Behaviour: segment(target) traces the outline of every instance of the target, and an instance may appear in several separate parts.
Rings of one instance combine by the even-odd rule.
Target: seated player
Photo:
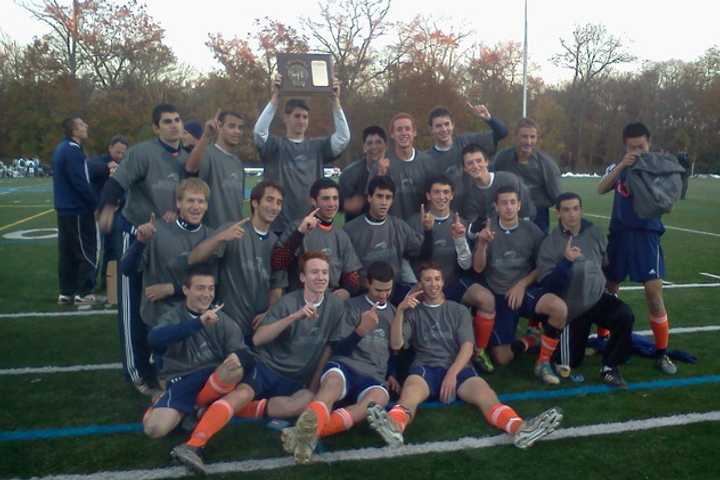
[[[509,186],[499,188],[496,193],[495,206],[498,216],[488,219],[486,226],[479,234],[473,260],[474,271],[483,274],[484,281],[495,296],[495,322],[491,340],[491,353],[496,363],[506,365],[513,360],[515,353],[526,349],[528,345],[515,340],[519,317],[530,318],[537,315],[547,317],[543,323],[543,333],[540,340],[540,352],[534,368],[535,375],[545,384],[556,384],[560,381],[550,365],[550,359],[558,344],[561,331],[565,326],[567,311],[566,305],[557,295],[547,292],[535,283],[539,274],[535,265],[537,253],[544,236],[540,229],[531,221],[519,218],[521,203],[517,191]]]
[[[306,388],[311,383],[318,367],[325,364],[324,356],[327,344],[341,339],[341,326],[350,321],[346,317],[349,313],[343,301],[327,292],[330,266],[326,256],[320,252],[306,252],[301,258],[301,279],[305,288],[284,295],[264,316],[253,337],[257,357],[254,370],[246,375],[243,382],[233,391],[211,404],[194,430],[188,442],[173,448],[173,456],[194,471],[205,474],[206,468],[199,452],[217,432],[227,424],[234,414],[241,414],[246,407],[256,410],[263,409],[270,399],[283,398],[282,415],[272,415],[290,417],[299,416],[313,396]],[[259,402],[251,403],[255,398]]]
[[[193,414],[196,407],[204,407],[233,390],[246,371],[252,371],[254,359],[244,342],[242,334],[236,324],[221,311],[222,305],[210,308],[215,293],[215,279],[211,269],[206,266],[197,266],[190,269],[186,277],[182,288],[186,298],[185,302],[162,316],[148,335],[148,342],[154,352],[159,379],[165,386],[165,393],[154,402],[143,418],[144,431],[150,438],[159,438],[168,434],[180,423],[184,416]]]
[[[593,323],[610,331],[611,335],[603,354],[601,373],[602,381],[612,387],[628,388],[617,367],[629,358],[631,351],[631,338],[634,316],[629,306],[617,297],[605,291],[606,279],[602,269],[607,252],[607,241],[600,229],[582,217],[582,199],[576,193],[563,193],[558,196],[556,207],[560,223],[542,243],[538,257],[538,269],[543,285],[557,292],[566,302],[568,310],[568,327],[563,332],[563,336],[569,335],[569,366],[573,369],[582,363],[589,333]]]
[[[368,407],[368,417],[370,425],[391,447],[403,445],[403,432],[414,416],[420,403],[428,399],[438,399],[445,403],[451,403],[457,397],[481,410],[488,423],[512,435],[515,447],[528,448],[539,439],[553,432],[563,419],[560,408],[552,408],[529,420],[525,421],[510,407],[499,402],[495,393],[485,381],[479,377],[469,363],[473,352],[473,338],[470,314],[466,307],[450,300],[446,300],[442,292],[444,284],[441,266],[431,262],[421,266],[419,289],[408,294],[398,307],[391,329],[391,345],[394,350],[408,345],[415,349],[416,355],[408,377],[403,386],[398,403],[387,413],[382,405],[374,404]]]
[[[309,463],[319,437],[324,437],[348,430],[367,417],[367,407],[371,402],[384,406],[389,402],[389,393],[385,385],[390,355],[389,343],[391,323],[396,310],[388,301],[392,290],[394,273],[389,264],[377,261],[368,267],[368,294],[351,298],[347,303],[353,313],[350,317],[351,323],[344,328],[351,334],[332,346],[333,355],[324,368],[320,389],[308,407],[300,416],[295,427],[285,429],[282,436],[283,446],[287,452],[293,454],[298,463]],[[336,402],[342,402],[346,407],[332,410]]]

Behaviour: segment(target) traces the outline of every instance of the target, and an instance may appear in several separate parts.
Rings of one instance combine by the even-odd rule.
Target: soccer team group
[[[122,231],[119,319],[125,371],[140,391],[154,396],[143,420],[146,435],[158,439],[192,418],[190,439],[172,449],[172,455],[195,472],[207,472],[200,450],[234,417],[299,418],[281,434],[283,448],[300,463],[310,462],[319,438],[342,432],[365,420],[392,447],[403,445],[403,433],[424,400],[451,402],[458,398],[479,408],[488,423],[512,435],[515,446],[525,448],[559,427],[563,411],[554,407],[528,420],[503,403],[478,372],[490,372],[525,353],[538,353],[533,374],[544,384],[557,384],[582,362],[592,324],[608,339],[602,355],[601,380],[612,387],[627,388],[618,368],[630,355],[633,312],[615,293],[626,276],[644,285],[659,370],[672,375],[677,369],[667,355],[669,328],[662,295],[663,258],[660,241],[664,228],[660,219],[640,219],[634,212],[624,176],[639,154],[650,150],[650,131],[641,123],[628,124],[622,134],[627,154],[600,179],[599,193],[615,192],[609,235],[584,218],[581,196],[560,190],[560,171],[552,158],[537,148],[538,124],[523,118],[514,130],[514,147],[495,153],[508,129],[482,105],[467,107],[490,127],[488,132],[455,135],[451,112],[441,106],[430,112],[428,122],[435,145],[425,152],[413,147],[418,127],[410,114],[398,113],[389,121],[389,135],[377,125],[363,131],[363,156],[343,169],[338,183],[322,174],[324,166],[334,161],[349,146],[350,134],[336,84],[330,99],[335,131],[328,138],[306,138],[310,109],[303,100],[289,99],[281,106],[278,79],[271,99],[253,126],[253,139],[264,165],[264,177],[249,194],[251,217],[243,218],[245,175],[243,162],[232,152],[242,140],[245,116],[227,110],[208,121],[192,149],[182,143],[183,124],[176,108],[165,103],[154,108],[152,122],[157,137],[130,147],[102,189],[97,216],[101,231]],[[269,134],[271,122],[281,107],[286,135]],[[530,319],[527,334],[516,336],[519,317]],[[549,224],[549,209],[555,208],[559,221],[553,229]],[[343,228],[335,224],[341,211],[346,215]]]

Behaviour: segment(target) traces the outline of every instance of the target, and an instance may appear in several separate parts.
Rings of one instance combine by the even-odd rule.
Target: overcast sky
[[[640,60],[628,68],[639,69],[641,60],[659,61],[672,59],[695,60],[713,45],[720,45],[720,3],[695,0],[679,2],[640,0],[607,0],[601,1],[573,0],[528,0],[530,61],[540,66],[540,75],[550,84],[570,78],[570,71],[555,68],[548,59],[560,50],[559,38],[569,38],[574,26],[590,22],[604,24],[611,33],[623,39],[631,52]],[[252,27],[253,19],[267,16],[291,25],[297,25],[301,16],[318,16],[318,2],[305,0],[285,1],[281,0],[243,1],[215,0],[189,1],[165,0],[148,0],[149,13],[166,29],[166,40],[181,61],[201,71],[209,71],[218,66],[205,44],[209,33],[221,32],[225,37],[245,36]],[[488,1],[484,0],[393,0],[389,16],[391,20],[410,21],[417,13],[445,19],[441,24],[456,25],[474,30],[473,40],[489,45],[508,40],[523,42],[523,0]],[[33,19],[12,0],[0,0],[0,32],[24,45],[35,36],[47,33],[48,28]]]

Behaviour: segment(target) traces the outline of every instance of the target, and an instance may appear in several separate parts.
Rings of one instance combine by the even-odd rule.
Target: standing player
[[[123,254],[133,245],[137,227],[147,222],[153,214],[168,223],[174,222],[176,218],[175,190],[182,177],[186,175],[184,164],[187,156],[179,140],[184,127],[176,108],[169,104],[160,104],[153,109],[152,116],[153,130],[157,138],[132,146],[127,152],[123,160],[104,186],[99,207],[99,223],[103,232],[110,231],[118,204],[127,192],[127,196],[120,219],[123,235]],[[118,291],[120,302],[118,313],[123,351],[123,364],[126,374],[141,393],[153,395],[154,376],[149,360],[150,352],[147,343],[147,332],[139,313],[142,280],[139,274],[119,276]]]
[[[492,116],[485,105],[473,105],[468,101],[466,105],[474,115],[486,122],[491,129],[490,133],[466,133],[454,137],[454,130],[455,126],[450,111],[444,107],[436,107],[429,114],[428,121],[434,144],[426,153],[433,159],[431,169],[435,175],[446,174],[449,168],[462,172],[462,149],[469,144],[481,145],[489,155],[494,154],[500,141],[507,136],[508,131],[504,124]]]
[[[549,228],[549,208],[555,204],[555,199],[560,193],[560,171],[554,159],[546,153],[536,148],[539,135],[537,123],[530,118],[522,118],[515,129],[515,146],[504,150],[498,153],[495,159],[494,170],[498,172],[505,171],[513,173],[522,179],[530,191],[530,197],[536,208],[536,212],[532,220],[546,235]]]
[[[677,373],[677,368],[667,354],[669,339],[669,323],[662,292],[662,279],[665,273],[664,259],[660,239],[665,229],[660,217],[648,219],[640,219],[633,209],[633,196],[626,183],[627,168],[632,166],[640,154],[650,151],[650,131],[643,123],[630,123],[623,129],[623,140],[626,152],[622,160],[617,164],[610,165],[598,186],[598,193],[603,194],[614,190],[613,206],[608,237],[608,267],[606,271],[608,280],[608,290],[612,293],[617,293],[620,284],[628,275],[632,281],[643,284],[651,329],[654,335],[657,355],[656,365],[664,374],[673,375]]]
[[[473,350],[473,338],[470,314],[466,307],[444,298],[442,268],[434,263],[427,263],[420,268],[420,290],[409,293],[398,308],[391,327],[391,345],[394,350],[409,345],[415,350],[416,355],[397,404],[388,412],[380,405],[371,405],[368,410],[370,426],[379,433],[390,446],[397,447],[403,444],[403,432],[415,415],[419,404],[429,398],[451,403],[456,397],[477,407],[491,425],[512,435],[515,446],[522,448],[530,447],[539,439],[553,432],[562,421],[562,411],[557,408],[552,408],[525,422],[511,407],[501,404],[492,388],[469,365]]]
[[[331,95],[333,118],[336,130],[330,137],[307,139],[305,135],[308,127],[310,109],[305,101],[293,98],[286,102],[283,117],[286,133],[282,138],[269,133],[270,124],[279,106],[279,89],[282,81],[279,75],[273,83],[273,93],[271,99],[256,122],[254,129],[254,140],[264,164],[264,178],[275,182],[281,186],[285,192],[286,197],[281,214],[272,225],[272,230],[280,235],[285,232],[291,222],[305,216],[310,207],[308,193],[313,182],[322,177],[324,165],[333,161],[345,150],[350,141],[350,131],[340,103],[340,85],[335,79]]]
[[[193,172],[199,171],[199,177],[207,183],[214,194],[209,200],[207,215],[205,222],[209,227],[216,229],[231,222],[237,222],[242,219],[245,187],[245,174],[242,161],[234,152],[242,140],[245,123],[243,116],[238,113],[230,111],[220,111],[215,117],[207,122],[202,135],[189,157],[186,166],[186,170]],[[216,136],[214,143],[210,144],[211,139]]]
[[[370,172],[377,168],[377,163],[386,158],[387,138],[385,130],[378,126],[371,126],[363,130],[363,143],[362,147],[363,157],[347,165],[342,171],[339,180],[341,196],[343,203],[342,208],[345,213],[345,221],[347,222],[367,211],[367,202],[366,187],[368,183]],[[378,174],[387,174],[382,172]]]
[[[242,335],[235,322],[220,311],[222,305],[210,309],[215,293],[215,279],[211,270],[204,266],[195,266],[189,270],[182,286],[185,302],[165,313],[150,332],[148,340],[159,366],[158,377],[166,386],[165,392],[146,413],[143,419],[144,432],[151,438],[160,438],[172,431],[181,421],[185,415],[192,415],[196,407],[204,407],[231,391],[242,379],[245,372],[251,372],[254,365],[254,358],[245,344]]]
[[[521,343],[515,341],[519,316],[529,318],[539,315],[548,317],[543,323],[544,330],[540,340],[540,352],[534,368],[535,375],[545,384],[558,384],[559,379],[550,365],[550,360],[558,344],[561,331],[565,326],[567,311],[565,303],[555,294],[548,293],[535,283],[537,279],[536,257],[544,236],[538,227],[528,220],[519,219],[520,204],[517,192],[510,187],[504,187],[497,190],[495,204],[498,216],[490,219],[478,236],[476,250],[473,257],[473,267],[476,272],[483,274],[485,282],[495,297],[495,307],[496,317],[491,339],[491,353],[498,364],[506,365],[512,361],[519,348],[522,352]]]
[[[189,264],[204,263],[214,256],[220,257],[218,299],[225,304],[225,312],[238,323],[245,337],[250,337],[265,311],[282,295],[282,290],[287,284],[287,277],[284,271],[274,271],[271,267],[272,253],[279,239],[269,228],[280,213],[283,202],[283,193],[280,186],[268,181],[262,181],[255,186],[251,192],[250,200],[252,217],[230,225],[196,246],[189,257]]]
[[[52,156],[54,205],[57,212],[58,238],[58,267],[60,292],[57,303],[61,305],[76,304],[81,305],[94,303],[96,299],[92,293],[95,288],[97,260],[97,235],[94,215],[97,199],[91,186],[85,154],[81,145],[87,138],[88,125],[79,117],[70,117],[62,122],[65,138],[56,148]]]

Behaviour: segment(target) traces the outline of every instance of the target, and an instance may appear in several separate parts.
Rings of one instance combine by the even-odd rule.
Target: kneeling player
[[[243,340],[243,336],[236,323],[220,311],[221,306],[210,309],[215,290],[215,279],[210,268],[198,266],[191,269],[186,277],[183,288],[186,299],[185,303],[161,316],[157,326],[152,329],[148,336],[148,342],[153,349],[159,366],[158,376],[166,385],[166,391],[147,412],[143,420],[144,431],[150,438],[160,438],[172,431],[186,415],[193,414],[195,407],[204,407],[233,390],[243,377],[244,371],[252,368],[254,360]]]
[[[367,417],[367,407],[371,402],[385,407],[389,400],[389,394],[385,384],[388,368],[390,327],[396,310],[389,301],[393,285],[394,270],[387,262],[375,262],[367,268],[368,294],[349,299],[347,303],[353,313],[348,317],[351,321],[345,330],[350,332],[343,340],[332,345],[333,355],[325,367],[321,380],[321,386],[313,401],[298,419],[296,427],[285,429],[282,436],[283,446],[287,452],[293,454],[298,463],[307,463],[310,459],[319,437],[329,436],[347,430]],[[349,406],[332,410],[334,404],[341,401]]]
[[[399,306],[391,327],[391,347],[398,350],[408,343],[415,351],[416,355],[402,390],[399,402],[388,412],[380,405],[371,405],[368,409],[369,423],[391,447],[403,445],[403,432],[415,414],[419,404],[428,399],[436,398],[445,403],[450,403],[457,396],[462,400],[479,408],[490,424],[513,435],[515,447],[527,448],[540,438],[554,431],[563,418],[559,408],[552,408],[529,420],[525,421],[510,407],[499,402],[495,393],[469,364],[473,351],[473,337],[471,316],[467,308],[453,301],[446,301],[442,292],[444,284],[441,267],[433,262],[420,267],[420,289],[409,293]]]

